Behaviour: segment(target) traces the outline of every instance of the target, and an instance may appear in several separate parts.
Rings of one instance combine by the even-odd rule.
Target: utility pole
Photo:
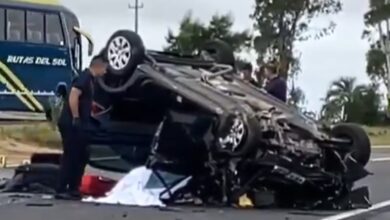
[[[132,9],[130,10],[134,9],[135,13],[135,25],[134,23],[135,28],[135,32],[138,33],[138,10],[143,8],[144,6],[144,5],[142,2],[140,5],[138,1],[140,0],[135,0],[135,4],[133,7],[129,2],[129,6],[128,4],[129,9]]]

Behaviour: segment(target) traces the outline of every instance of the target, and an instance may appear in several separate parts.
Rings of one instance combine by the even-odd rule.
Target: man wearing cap
[[[69,94],[65,102],[58,124],[59,131],[62,139],[63,151],[61,166],[56,198],[61,199],[80,199],[79,186],[80,186],[85,167],[89,158],[87,151],[88,139],[87,130],[90,124],[90,120],[94,88],[94,78],[102,76],[106,73],[107,63],[103,56],[95,56],[91,62],[89,68],[80,73],[78,77],[73,80]]]

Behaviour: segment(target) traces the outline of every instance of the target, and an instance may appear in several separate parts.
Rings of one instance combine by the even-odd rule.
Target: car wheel
[[[108,61],[108,73],[119,76],[125,76],[127,77],[132,74],[136,67],[141,63],[143,59],[145,54],[145,50],[143,42],[140,36],[136,33],[132,31],[128,30],[118,30],[110,37],[104,49],[104,54]]]
[[[237,157],[245,155],[257,144],[259,139],[255,132],[256,130],[256,124],[254,119],[248,118],[244,116],[234,115],[229,115],[224,124],[219,128],[216,136],[217,142],[216,144],[218,153],[222,153],[231,156]]]
[[[234,66],[235,64],[234,50],[231,48],[229,44],[221,40],[208,40],[210,41],[206,41],[206,42],[201,49],[201,51],[206,52],[214,61],[218,63],[223,64]]]
[[[340,124],[336,125],[332,128],[331,133],[334,137],[341,138],[345,138],[350,140],[351,142],[351,155],[360,165],[365,166],[369,161],[371,154],[371,144],[369,138],[367,134],[361,126],[355,124],[345,123],[344,124]]]

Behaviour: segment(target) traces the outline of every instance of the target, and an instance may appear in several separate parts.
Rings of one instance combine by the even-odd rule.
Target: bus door
[[[49,107],[48,98],[54,94],[54,90],[60,81],[69,85],[72,73],[70,52],[65,36],[64,26],[59,12],[44,11],[16,8],[5,8],[0,8],[0,111],[12,111],[45,112]]]

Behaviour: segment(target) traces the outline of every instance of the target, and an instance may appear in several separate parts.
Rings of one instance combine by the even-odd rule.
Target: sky
[[[331,19],[337,24],[334,34],[318,40],[313,40],[297,44],[297,48],[301,55],[301,67],[302,71],[298,77],[296,84],[305,91],[307,101],[306,105],[308,110],[318,111],[322,104],[321,100],[332,81],[341,76],[355,76],[360,84],[368,81],[365,72],[365,54],[369,47],[367,41],[360,39],[364,27],[363,20],[363,15],[368,9],[368,0],[344,0],[344,10],[336,16],[323,18],[316,20],[313,27],[320,27]],[[145,45],[148,49],[159,50],[165,45],[165,37],[169,28],[176,32],[180,21],[190,9],[193,16],[204,22],[208,22],[215,13],[223,14],[231,13],[235,19],[234,30],[251,29],[253,23],[248,16],[253,10],[254,0],[149,0],[139,0],[144,6],[139,12],[139,33],[143,39]],[[82,28],[93,36],[97,52],[103,47],[112,33],[119,29],[134,29],[134,10],[128,10],[128,3],[134,5],[134,0],[62,0],[62,3],[76,13],[80,19]]]

